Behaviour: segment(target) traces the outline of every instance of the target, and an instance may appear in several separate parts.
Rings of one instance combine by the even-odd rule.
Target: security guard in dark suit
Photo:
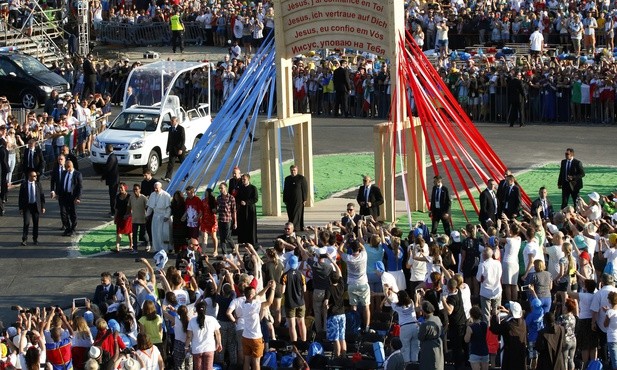
[[[183,127],[179,123],[178,117],[171,117],[171,126],[168,135],[166,150],[169,156],[166,174],[164,180],[166,181],[170,181],[173,171],[174,164],[176,160],[183,161],[186,153],[185,140],[185,132]]]

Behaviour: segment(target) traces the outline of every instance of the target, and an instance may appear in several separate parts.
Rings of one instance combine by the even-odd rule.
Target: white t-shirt
[[[262,334],[260,320],[260,314],[262,302],[256,299],[250,303],[244,302],[243,305],[243,313],[246,319],[242,336],[249,339],[257,339],[262,338]]]
[[[191,351],[192,354],[197,354],[209,352],[213,352],[216,350],[215,331],[219,329],[220,325],[216,318],[211,316],[205,315],[203,328],[200,328],[197,321],[198,317],[194,317],[189,321],[188,330],[192,332]]]
[[[613,265],[614,270],[617,266],[617,249],[615,248],[610,248],[604,251],[604,256],[607,260],[607,263],[611,262]]]
[[[427,259],[426,266],[427,266],[427,270],[424,281],[427,282],[431,282],[430,277],[431,273],[436,272],[441,273],[441,266],[437,263],[435,262],[442,262],[440,261],[434,261],[433,257],[428,255],[424,257]],[[438,258],[441,259],[441,257]]]
[[[606,331],[607,335],[607,342],[610,343],[616,343],[617,341],[617,310],[611,309],[609,309],[606,313],[606,317],[610,318],[609,324]]]
[[[412,256],[420,256],[420,253],[416,251],[417,245],[414,244],[410,246],[410,257],[408,263],[411,267],[410,281],[414,282],[417,281],[424,281],[425,277],[427,273],[427,262],[415,260]],[[424,244],[422,252],[425,256],[429,254],[428,245]]]
[[[591,307],[594,295],[594,293],[579,292],[579,319],[592,319],[592,314]]]
[[[480,296],[489,299],[493,299],[499,297],[502,292],[501,280],[502,274],[502,267],[500,262],[492,258],[481,263],[478,270],[476,278],[481,283],[480,288]]]
[[[528,263],[528,255],[532,255],[531,267],[529,272],[535,272],[535,269],[533,263],[536,260],[540,260],[544,261],[544,257],[543,252],[541,248],[537,243],[536,239],[531,240],[533,241],[528,242],[523,252],[525,264],[526,267]]]
[[[547,266],[547,270],[551,273],[552,278],[555,279],[559,275],[560,269],[559,262],[561,258],[565,256],[562,250],[562,245],[553,245],[546,248],[547,255],[549,256],[549,262]]]
[[[182,342],[186,342],[186,333],[184,330],[181,320],[180,320],[179,316],[176,316],[174,320],[175,321],[174,326],[174,339]]]
[[[530,49],[533,51],[541,51],[544,43],[544,39],[543,34],[538,31],[534,31],[530,36]]]
[[[518,264],[519,260],[518,259],[518,255],[521,245],[521,238],[517,236],[515,237],[510,237],[506,238],[506,243],[504,247],[504,251],[502,257],[503,263],[514,263]]]
[[[595,221],[600,219],[602,215],[602,211],[601,207],[597,204],[595,204],[590,207],[591,214],[587,217],[589,221]]]
[[[190,299],[187,291],[183,289],[177,289],[172,291],[175,295],[178,303],[178,305],[186,305],[190,303]]]
[[[396,279],[393,274],[392,274],[388,272],[383,272],[381,276],[382,287],[383,286],[387,285],[392,289],[392,293],[390,293],[389,297],[389,301],[392,303],[398,303],[398,298],[396,293],[399,291],[398,285]],[[390,303],[386,302],[385,306],[390,306]]]
[[[146,350],[139,350],[135,352],[137,356],[139,356],[144,363],[144,367],[141,368],[141,370],[160,370],[158,360],[161,355],[157,347],[153,345],[150,349]]]
[[[236,317],[236,331],[244,330],[245,319],[246,315],[243,309],[245,306],[244,304],[246,300],[246,296],[242,296],[234,299],[229,305],[228,310],[234,312]]]
[[[587,251],[590,255],[593,258],[595,254],[597,242],[596,236],[594,234],[594,237],[590,238],[591,237],[584,236],[588,247],[587,250]]]
[[[343,253],[341,256],[342,260],[347,263],[347,269],[348,275],[347,279],[348,285],[359,285],[368,284],[367,269],[367,251],[363,250],[355,256],[351,254]]]
[[[602,307],[610,305],[608,301],[608,294],[611,292],[617,292],[617,288],[613,286],[605,286],[595,293],[592,300],[590,308],[592,312],[597,312],[597,325],[602,331],[606,333],[607,329],[604,325],[604,321],[606,313],[602,308]]]
[[[397,312],[399,319],[399,325],[404,325],[410,323],[417,323],[417,319],[414,305],[412,304],[406,307],[402,307],[396,304],[391,307],[393,311]]]

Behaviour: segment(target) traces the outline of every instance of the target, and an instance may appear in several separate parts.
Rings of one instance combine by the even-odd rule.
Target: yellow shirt
[[[148,320],[144,315],[139,319],[139,323],[144,327],[146,333],[150,338],[152,344],[157,344],[162,343],[162,334],[161,336],[163,320],[158,314],[156,320]]]

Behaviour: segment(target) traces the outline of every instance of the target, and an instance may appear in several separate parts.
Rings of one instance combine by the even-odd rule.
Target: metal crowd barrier
[[[99,32],[99,37],[101,41],[109,44],[115,44],[141,46],[158,45],[156,44],[168,45],[171,40],[171,32],[169,24],[165,22],[156,22],[133,24],[113,22],[101,22],[101,28]],[[188,43],[197,43],[204,41],[204,28],[202,22],[185,22],[184,41]]]

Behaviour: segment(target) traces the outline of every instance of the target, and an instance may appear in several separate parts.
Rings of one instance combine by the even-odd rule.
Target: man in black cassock
[[[286,206],[288,217],[288,222],[293,223],[295,230],[300,231],[304,230],[304,205],[308,197],[308,186],[306,180],[302,175],[298,174],[298,169],[296,165],[291,165],[290,170],[291,174],[285,178],[283,194],[283,201]]]
[[[248,173],[241,176],[242,184],[239,188],[236,196],[237,214],[237,235],[239,244],[246,243],[253,245],[257,245],[257,227],[256,204],[258,200],[258,191],[256,187],[250,183],[250,176]]]

